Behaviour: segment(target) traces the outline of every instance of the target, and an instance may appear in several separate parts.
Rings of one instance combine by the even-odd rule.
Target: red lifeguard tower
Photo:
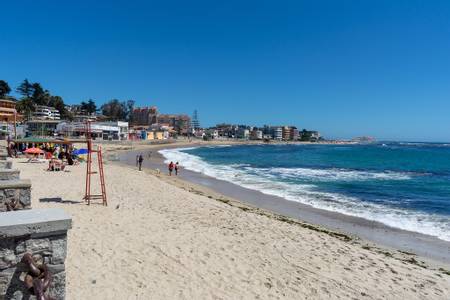
[[[86,181],[86,186],[84,199],[89,206],[92,200],[101,199],[103,205],[107,206],[107,202],[105,182],[104,176],[103,163],[102,155],[101,146],[97,145],[95,150],[93,147],[91,125],[91,121],[86,121],[85,125],[85,129],[87,146],[88,153],[87,154]],[[91,189],[92,175],[96,174],[98,173],[100,178],[101,194],[91,194]],[[98,171],[93,171],[92,166],[93,160],[92,156],[94,153],[97,155],[98,165]]]

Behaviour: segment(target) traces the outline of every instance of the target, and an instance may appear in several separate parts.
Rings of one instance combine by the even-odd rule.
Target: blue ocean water
[[[378,221],[390,226],[431,235],[450,241],[450,144],[395,143],[365,145],[253,145],[222,147],[206,147],[164,150],[160,151],[168,160],[179,161],[182,167],[268,194],[311,205],[315,207]]]

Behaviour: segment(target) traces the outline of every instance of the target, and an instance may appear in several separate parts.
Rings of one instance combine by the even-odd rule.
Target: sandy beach
[[[140,172],[133,168],[110,161],[105,164],[105,171],[109,205],[105,207],[97,204],[86,206],[83,201],[85,165],[69,167],[67,172],[45,172],[46,164],[25,164],[23,159],[15,159],[14,167],[20,169],[22,178],[32,180],[32,208],[58,207],[63,209],[73,217],[73,227],[69,232],[67,266],[67,299],[450,299],[450,274],[447,266],[430,265],[422,262],[421,258],[407,253],[393,253],[377,247],[369,247],[349,236],[288,218],[249,206],[199,186],[147,170]],[[110,152],[104,156],[114,159],[116,150],[126,150],[128,146],[104,146]]]

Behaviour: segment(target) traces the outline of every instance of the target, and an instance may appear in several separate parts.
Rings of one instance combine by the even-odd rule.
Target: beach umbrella
[[[30,148],[24,151],[24,152],[28,154],[39,154],[44,153],[44,151],[38,148]]]
[[[73,153],[75,155],[81,155],[86,154],[88,153],[88,149],[76,149],[78,150],[74,150]]]

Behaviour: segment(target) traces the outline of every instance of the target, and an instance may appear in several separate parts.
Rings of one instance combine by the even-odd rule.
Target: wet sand
[[[381,246],[393,251],[398,250],[410,253],[415,253],[429,263],[434,264],[444,264],[450,267],[450,242],[444,241],[435,237],[391,227],[378,222],[334,212],[318,209],[311,206],[284,199],[280,197],[264,194],[258,191],[247,189],[229,182],[210,177],[200,173],[182,169],[178,177],[183,180],[205,187],[219,194],[250,205],[313,224],[321,225],[329,229],[345,233],[362,240],[361,242],[374,247]],[[135,162],[137,154],[143,153],[145,158],[143,168],[158,169],[166,175],[168,166],[164,163],[164,158],[158,151],[162,149],[181,147],[186,147],[186,144],[169,144],[142,148],[138,150],[128,151],[120,154],[120,162],[132,166]],[[202,146],[206,143],[193,143],[188,146]]]

